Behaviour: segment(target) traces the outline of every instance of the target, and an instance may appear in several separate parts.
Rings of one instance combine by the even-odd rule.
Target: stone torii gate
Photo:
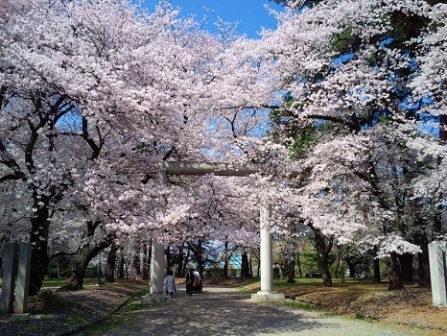
[[[260,257],[261,279],[261,290],[251,296],[253,301],[264,301],[285,300],[285,295],[273,291],[272,246],[272,236],[270,230],[271,206],[266,200],[261,200],[260,209]],[[167,186],[167,175],[190,175],[199,176],[209,174],[213,174],[217,176],[247,176],[260,172],[255,166],[245,166],[240,168],[236,168],[228,164],[216,164],[185,162],[164,162],[164,171],[157,173],[155,177],[159,186]],[[150,294],[142,298],[142,303],[147,303],[160,302],[164,301],[163,287],[164,275],[164,246],[160,244],[153,237],[152,246],[152,255],[150,269],[150,284],[151,282]]]

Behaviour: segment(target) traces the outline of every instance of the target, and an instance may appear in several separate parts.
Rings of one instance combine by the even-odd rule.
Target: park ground
[[[286,304],[300,309],[317,310],[333,315],[339,315],[354,319],[360,319],[397,330],[415,332],[420,335],[433,336],[447,335],[447,307],[433,307],[431,303],[431,294],[430,289],[409,285],[402,291],[388,291],[386,284],[373,284],[367,281],[335,281],[332,288],[322,287],[320,279],[298,279],[296,283],[290,284],[280,281],[275,281],[275,289],[285,294],[289,299]],[[100,287],[96,286],[93,281],[86,283],[84,290],[77,292],[65,292],[55,290],[64,283],[47,281],[41,294],[30,299],[29,314],[25,315],[0,317],[0,335],[70,335],[79,329],[87,330],[94,325],[103,331],[124,323],[131,323],[133,311],[142,309],[138,299],[149,291],[146,282],[120,281]],[[237,279],[226,279],[213,278],[205,280],[205,285],[217,285],[231,287],[239,287],[241,291],[256,292],[259,288],[259,281],[241,281]],[[183,281],[178,279],[179,284]]]

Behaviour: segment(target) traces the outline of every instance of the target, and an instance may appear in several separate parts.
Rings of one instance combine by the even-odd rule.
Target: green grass
[[[44,280],[42,284],[42,288],[51,287],[62,287],[68,284],[69,283],[69,279],[44,279]],[[96,285],[97,283],[97,278],[85,278],[83,284],[85,286],[89,286]],[[106,285],[114,285],[109,283]]]
[[[314,311],[317,309],[310,304],[305,302],[298,301],[292,300],[294,301],[286,301],[283,303],[281,303],[281,304],[291,308],[304,310],[309,311]]]
[[[69,281],[69,279],[45,279],[42,284],[42,288],[49,287],[61,287],[66,285]]]

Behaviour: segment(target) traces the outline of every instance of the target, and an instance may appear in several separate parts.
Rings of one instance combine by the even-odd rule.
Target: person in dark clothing
[[[193,270],[190,270],[188,274],[186,276],[186,291],[188,296],[192,296],[193,291],[193,287],[195,278]]]

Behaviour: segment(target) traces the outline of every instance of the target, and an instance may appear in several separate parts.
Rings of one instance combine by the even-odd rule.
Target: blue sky
[[[273,1],[263,0],[170,0],[174,7],[179,7],[182,9],[180,15],[189,15],[194,14],[199,22],[206,16],[208,24],[205,27],[212,32],[217,32],[214,23],[218,16],[225,21],[234,22],[239,22],[237,33],[241,35],[244,34],[251,38],[258,38],[262,27],[273,29],[276,28],[276,19],[263,7],[266,4],[273,9],[280,11],[282,7],[278,5]],[[158,4],[160,0],[144,0],[145,7],[152,11],[156,4]]]

